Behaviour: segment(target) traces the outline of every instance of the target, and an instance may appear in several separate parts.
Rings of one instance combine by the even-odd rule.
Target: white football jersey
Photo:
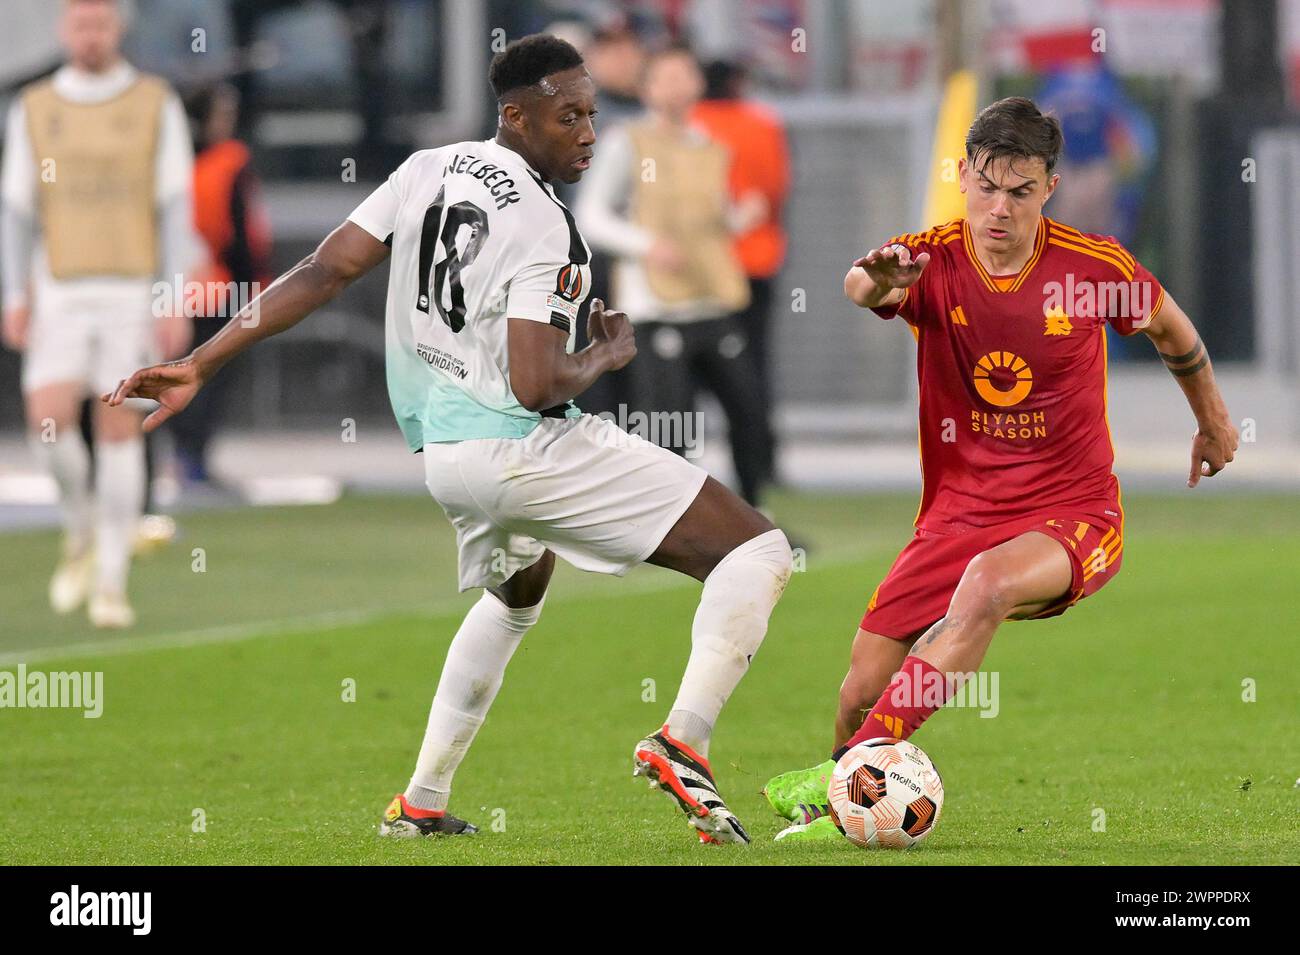
[[[491,140],[459,143],[413,154],[349,216],[350,220],[392,248],[386,314],[386,360],[389,394],[399,424],[413,451],[431,442],[526,436],[543,417],[574,417],[580,413],[572,403],[538,413],[529,411],[516,400],[509,383],[507,317],[547,323],[566,331],[571,352],[579,309],[590,288],[590,251],[567,208],[520,154]]]

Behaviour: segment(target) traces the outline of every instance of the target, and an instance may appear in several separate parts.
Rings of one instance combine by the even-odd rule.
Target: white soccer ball
[[[888,737],[869,740],[853,747],[836,763],[829,785],[830,817],[850,842],[862,847],[908,848],[925,838],[937,822],[943,803],[943,785],[939,774],[926,754],[913,743]]]

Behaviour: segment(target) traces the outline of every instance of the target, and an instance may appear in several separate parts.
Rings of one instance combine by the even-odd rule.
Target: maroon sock
[[[866,717],[861,728],[835,755],[837,759],[850,748],[867,740],[879,737],[892,737],[905,740],[917,730],[925,720],[948,700],[952,691],[943,673],[923,659],[909,655]]]

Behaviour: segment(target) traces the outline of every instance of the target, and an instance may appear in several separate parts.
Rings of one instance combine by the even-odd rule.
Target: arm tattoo
[[[1172,374],[1178,377],[1186,377],[1197,373],[1209,364],[1209,357],[1199,336],[1192,350],[1180,355],[1169,355],[1163,352],[1158,352]]]

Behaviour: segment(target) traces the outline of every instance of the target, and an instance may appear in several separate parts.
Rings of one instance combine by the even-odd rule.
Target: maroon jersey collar
[[[1029,258],[1005,291],[1012,292],[1019,290],[1041,257],[1047,243],[1048,231],[1046,218],[1040,215],[1033,250]],[[999,293],[1003,291],[984,267],[976,253],[968,220],[962,218],[961,223],[962,240],[967,259],[986,287],[990,292]]]

